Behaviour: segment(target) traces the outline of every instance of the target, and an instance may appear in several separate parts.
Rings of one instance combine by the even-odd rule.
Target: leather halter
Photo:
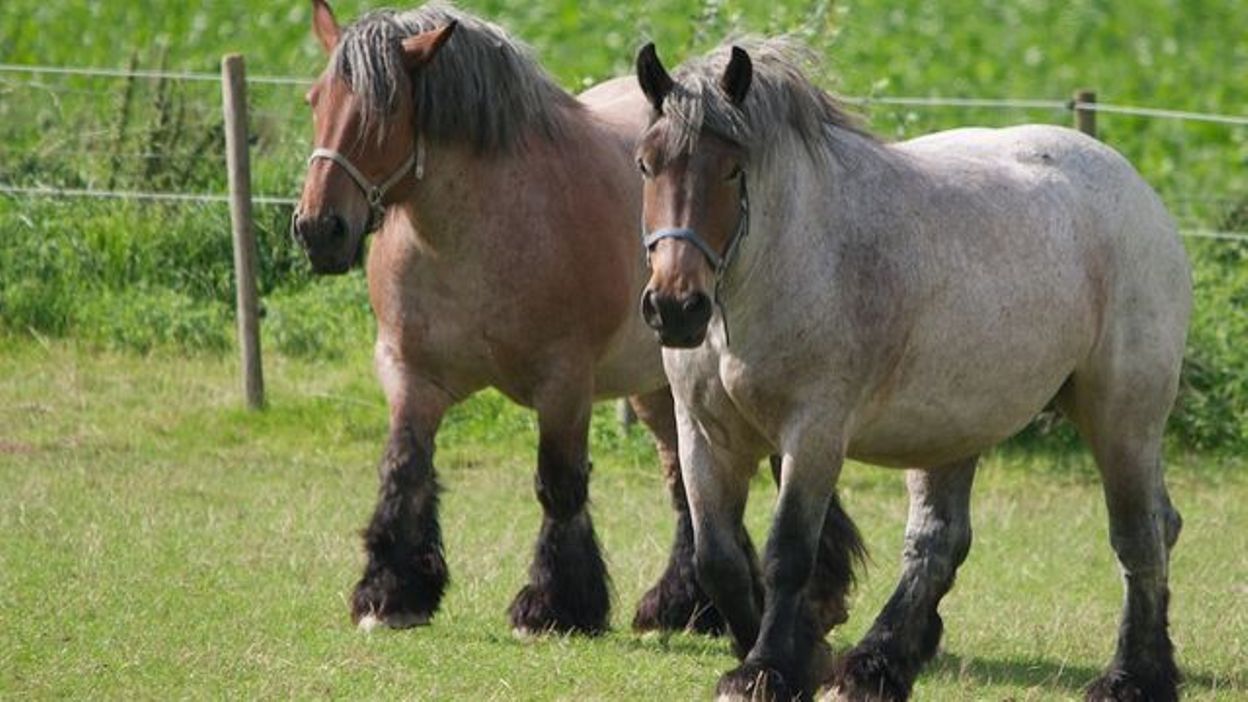
[[[749,204],[745,172],[740,175],[739,199],[740,215],[738,226],[730,239],[723,255],[718,254],[711,245],[694,230],[690,228],[664,228],[644,235],[643,244],[648,252],[652,252],[657,243],[665,239],[675,239],[685,241],[695,246],[704,255],[714,271],[717,284],[735,258],[741,242],[748,234],[749,224]]]
[[[714,272],[715,282],[713,301],[720,312],[725,332],[725,344],[728,344],[728,327],[727,316],[720,297],[720,290],[723,278],[738,254],[741,243],[749,233],[749,200],[745,171],[740,173],[739,200],[740,218],[736,229],[731,237],[722,256],[700,235],[693,229],[685,227],[660,229],[643,236],[643,243],[648,256],[659,242],[665,239],[673,239],[685,241],[696,247],[704,255]]]
[[[370,209],[369,219],[365,228],[365,232],[372,232],[379,226],[384,215],[386,207],[384,200],[386,195],[405,178],[410,170],[417,180],[422,180],[424,173],[425,149],[423,134],[417,136],[416,149],[395,172],[378,185],[373,184],[367,177],[340,152],[326,148],[316,148],[309,157],[307,162],[310,167],[318,159],[328,160],[342,168],[365,195]]]

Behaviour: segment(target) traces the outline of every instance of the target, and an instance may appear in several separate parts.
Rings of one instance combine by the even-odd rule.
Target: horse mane
[[[363,104],[364,131],[378,126],[383,134],[386,121],[393,113],[402,76],[407,73],[401,54],[401,40],[416,34],[441,28],[456,20],[459,26],[427,67],[410,76],[418,131],[433,139],[466,141],[484,153],[507,151],[532,132],[553,140],[562,132],[563,108],[574,108],[580,103],[559,87],[537,62],[528,46],[508,35],[502,28],[442,2],[432,2],[407,12],[385,9],[369,12],[344,29],[329,63],[330,75],[345,80]]]
[[[815,159],[823,159],[833,155],[835,144],[833,128],[850,131],[873,140],[877,140],[841,102],[809,80],[803,71],[803,65],[813,65],[813,52],[794,38],[780,37],[763,39],[751,38],[724,43],[703,57],[687,61],[672,75],[676,84],[663,102],[662,115],[671,120],[666,146],[674,153],[693,150],[702,129],[743,146],[752,158],[765,156],[775,141],[793,135]],[[730,58],[733,44],[749,52],[753,68],[753,77],[747,96],[740,106],[731,103],[718,85]]]

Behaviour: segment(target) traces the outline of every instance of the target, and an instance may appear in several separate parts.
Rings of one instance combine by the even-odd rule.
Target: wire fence
[[[1248,115],[1230,115],[1150,107],[1119,105],[1109,103],[1046,99],[973,98],[930,96],[842,96],[843,101],[860,106],[880,105],[909,107],[958,108],[1076,110],[1144,117],[1215,123],[1242,126],[1248,125]],[[120,69],[85,67],[59,67],[0,63],[0,73],[121,78],[136,78],[219,83],[220,75],[213,73],[135,69]],[[249,84],[310,87],[313,81],[306,77],[254,75],[247,78]]]
[[[143,202],[225,204],[229,195],[213,191],[224,186],[224,161],[218,135],[220,129],[219,74],[186,71],[0,64],[0,95],[34,90],[48,99],[32,102],[39,124],[40,136],[24,146],[0,145],[0,154],[10,167],[0,166],[0,194],[17,198],[84,198]],[[271,190],[295,193],[308,130],[293,130],[290,125],[306,125],[306,110],[291,89],[305,89],[313,82],[307,77],[257,75],[246,78],[249,85],[278,92],[265,97],[252,90],[250,114],[256,179]],[[1248,126],[1248,116],[1075,100],[868,95],[842,97],[845,102],[867,109],[1044,111],[1070,113],[1076,110],[1144,119],[1213,124],[1233,127]],[[1248,213],[1248,195],[1168,190],[1162,194],[1178,215],[1183,236],[1226,241],[1248,241]],[[291,207],[297,201],[288,194],[270,193],[252,196],[255,205]],[[125,91],[58,82],[73,79],[125,81]],[[114,101],[112,120],[78,119],[78,112],[101,118],[100,102]],[[0,114],[10,124],[22,117],[21,110],[0,107]],[[146,90],[149,105],[139,107],[136,93]],[[85,104],[77,106],[67,104],[75,99]]]

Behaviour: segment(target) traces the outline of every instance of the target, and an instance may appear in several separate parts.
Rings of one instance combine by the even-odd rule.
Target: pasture
[[[363,559],[356,534],[371,508],[385,409],[360,353],[334,364],[282,360],[271,366],[271,410],[253,415],[238,409],[232,365],[220,359],[86,352],[68,345],[8,341],[0,349],[0,413],[0,696],[100,698],[191,697],[399,697],[425,699],[702,699],[732,658],[726,641],[691,635],[641,638],[627,631],[633,605],[662,568],[671,526],[655,455],[641,429],[623,433],[605,406],[594,421],[593,511],[614,579],[614,631],[599,640],[557,637],[525,643],[512,638],[503,610],[522,581],[541,512],[531,493],[535,433],[531,417],[490,392],[455,411],[442,434],[437,458],[446,486],[443,515],[452,582],[443,610],[428,629],[362,634],[351,627],[345,604]],[[1121,593],[1096,472],[1084,456],[1015,450],[992,454],[981,469],[972,508],[976,544],[943,608],[947,629],[942,652],[916,686],[915,699],[1051,700],[1076,698],[1110,652]],[[1248,694],[1248,483],[1245,460],[1173,453],[1169,473],[1174,500],[1187,521],[1172,564],[1172,629],[1190,700],[1235,700]],[[863,633],[893,587],[907,502],[900,473],[852,464],[844,472],[842,496],[873,552],[848,623],[832,636],[841,650]],[[756,539],[761,539],[775,489],[761,477],[755,484],[748,517]]]
[[[347,618],[347,601],[363,561],[358,534],[373,506],[387,410],[371,370],[371,321],[362,274],[316,280],[287,235],[288,207],[258,207],[268,410],[242,411],[234,358],[228,213],[220,206],[0,197],[0,696],[4,698],[317,697],[451,699],[703,699],[732,660],[727,641],[690,635],[637,637],[627,629],[634,605],[664,566],[672,524],[656,458],[643,430],[619,428],[608,406],[599,407],[591,432],[593,513],[614,581],[612,632],[601,638],[514,639],[504,610],[523,580],[542,513],[532,494],[536,433],[532,416],[489,391],[456,409],[445,422],[436,459],[445,487],[442,515],[453,584],[431,628],[360,634]],[[1198,4],[1156,0],[1127,3],[969,0],[868,2],[464,0],[463,7],[500,23],[528,42],[562,85],[573,90],[630,70],[635,47],[653,38],[672,65],[735,32],[797,32],[825,59],[820,81],[846,94],[1066,98],[1075,87],[1095,87],[1106,102],[1242,115],[1248,102],[1248,4],[1231,0]],[[1060,425],[989,454],[978,473],[972,510],[976,541],[942,610],[947,625],[942,651],[917,682],[915,700],[1075,700],[1111,655],[1121,592],[1095,467]],[[1248,244],[1188,238],[1195,278],[1195,309],[1180,405],[1172,420],[1167,454],[1170,492],[1186,523],[1172,559],[1171,629],[1189,700],[1248,698]],[[0,75],[0,184],[195,192],[224,190],[217,84]],[[324,61],[308,30],[307,0],[266,3],[145,1],[95,4],[9,0],[0,5],[0,63],[217,71],[221,53],[243,50],[251,74],[313,77]],[[1248,128],[1101,115],[1101,137],[1133,161],[1187,229],[1248,230]],[[851,464],[842,476],[842,497],[872,550],[847,622],[830,639],[842,651],[865,631],[893,587],[907,503],[901,473]],[[300,86],[268,85],[253,89],[254,192],[284,196],[297,193],[311,132]],[[1070,123],[1066,110],[869,108],[872,129],[899,139],[962,124]],[[746,518],[761,544],[775,489],[760,476]],[[343,21],[378,3],[346,0],[333,5]]]

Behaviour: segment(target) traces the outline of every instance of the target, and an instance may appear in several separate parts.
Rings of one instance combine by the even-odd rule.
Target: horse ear
[[[408,37],[402,41],[402,48],[405,63],[409,70],[421,67],[429,63],[454,32],[458,24],[458,20],[453,20],[441,28],[428,31]]]
[[[720,87],[732,103],[737,106],[741,105],[751,85],[753,72],[751,59],[746,51],[734,45],[731,50],[731,57],[725,72],[720,81]]]
[[[654,42],[649,42],[639,51],[636,62],[637,79],[643,92],[657,112],[662,112],[662,104],[674,86],[674,82],[658,58]]]
[[[312,0],[313,14],[312,20],[314,33],[321,43],[327,53],[332,53],[340,38],[341,30],[328,3],[324,0]]]

